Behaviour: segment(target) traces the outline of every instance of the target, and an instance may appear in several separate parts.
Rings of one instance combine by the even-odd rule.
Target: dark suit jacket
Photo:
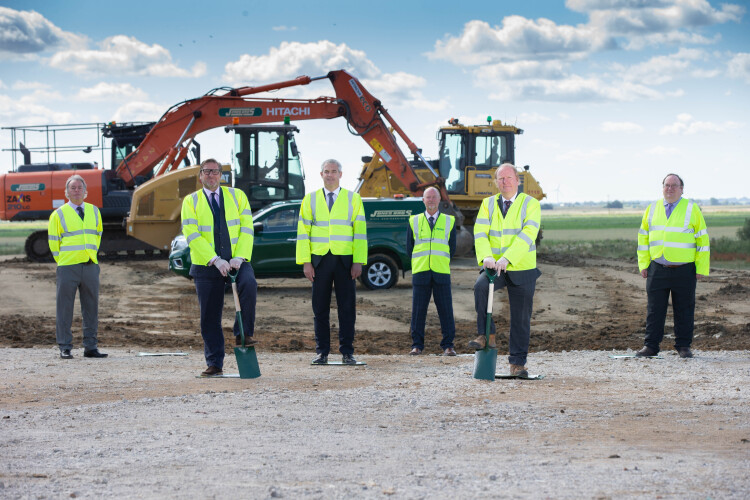
[[[433,282],[439,284],[450,284],[450,274],[438,273],[429,270],[424,272],[412,273],[412,284],[428,284]],[[408,224],[407,238],[406,242],[407,250],[407,254],[411,257],[414,246],[414,236],[411,224]],[[456,248],[456,225],[454,221],[454,226],[451,231],[449,238],[450,257],[453,258]]]

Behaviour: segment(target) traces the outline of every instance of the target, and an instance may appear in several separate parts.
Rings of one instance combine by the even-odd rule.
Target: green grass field
[[[630,213],[620,214],[594,213],[568,213],[554,214],[544,211],[542,215],[544,237],[539,251],[543,252],[624,259],[635,261],[637,231],[640,226],[642,215]],[[710,212],[705,214],[706,221],[711,239],[711,264],[716,267],[750,269],[750,241],[740,241],[737,237],[737,231],[750,216],[750,211]]]
[[[543,220],[543,240],[539,251],[543,252],[631,259],[635,262],[635,252],[637,232],[641,221],[641,216],[633,213],[617,214],[597,213],[553,213],[546,211],[542,213]],[[750,216],[750,207],[747,211],[723,212],[709,212],[705,215],[711,239],[712,266],[750,269],[750,241],[740,241],[737,237],[737,231]],[[0,222],[0,255],[24,254],[24,239],[33,231],[46,229],[46,222]]]

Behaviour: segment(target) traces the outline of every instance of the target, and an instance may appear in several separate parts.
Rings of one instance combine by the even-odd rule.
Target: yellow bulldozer
[[[523,133],[524,130],[487,117],[487,124],[475,125],[464,125],[454,118],[438,130],[439,151],[437,159],[429,161],[431,169],[422,162],[415,161],[411,164],[422,183],[434,181],[436,173],[445,180],[445,186],[451,200],[464,216],[457,252],[460,256],[466,253],[473,247],[473,225],[482,200],[497,193],[494,177],[495,170],[504,163],[515,164],[515,136]],[[359,180],[358,191],[362,197],[381,197],[408,196],[412,194],[385,165],[378,156],[366,156]],[[546,195],[526,165],[520,173],[519,190],[541,201]]]

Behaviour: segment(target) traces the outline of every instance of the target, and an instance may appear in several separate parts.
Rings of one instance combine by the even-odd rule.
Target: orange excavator
[[[138,187],[134,192],[129,216],[126,222],[128,234],[159,249],[167,250],[172,239],[180,231],[180,210],[183,197],[198,188],[196,167],[174,169],[183,159],[196,135],[205,130],[222,126],[239,134],[253,134],[261,124],[272,122],[344,118],[351,133],[364,139],[374,152],[409,191],[418,197],[426,187],[435,185],[442,193],[442,211],[455,214],[457,210],[451,202],[445,187],[445,180],[437,174],[428,182],[422,182],[398,145],[389,128],[398,134],[418,161],[433,170],[418,148],[391,117],[380,101],[368,92],[357,79],[345,71],[338,70],[321,77],[312,78],[307,76],[269,85],[231,89],[220,95],[215,90],[199,98],[186,101],[174,106],[156,123],[139,147],[121,163],[117,170],[119,177],[132,184],[136,176],[155,168],[154,178]],[[296,197],[301,199],[291,170],[282,168],[271,180],[258,174],[273,168],[261,158],[269,158],[268,152],[253,149],[253,144],[261,144],[259,132],[254,140],[238,140],[232,167],[225,167],[225,180],[246,191],[251,202],[259,202],[254,190],[268,184],[279,192],[298,193]],[[260,93],[309,84],[327,78],[334,87],[336,97],[320,97],[316,99],[254,98]],[[289,142],[290,133],[278,133],[278,154],[275,161],[281,163],[295,157],[295,152],[287,150],[282,143]],[[289,197],[268,198],[276,201],[293,198]]]
[[[391,117],[380,101],[367,91],[355,77],[342,69],[318,77],[301,76],[292,80],[262,86],[214,89],[203,96],[176,104],[153,125],[138,146],[110,171],[104,171],[93,166],[77,170],[88,182],[88,201],[104,209],[109,195],[116,191],[121,206],[124,192],[130,201],[129,214],[125,222],[127,234],[146,243],[151,250],[168,250],[171,240],[180,231],[180,208],[183,197],[198,188],[197,166],[179,168],[186,160],[189,151],[194,150],[195,137],[201,132],[222,126],[236,133],[235,157],[232,166],[225,166],[223,181],[247,190],[252,201],[254,189],[265,187],[271,201],[302,197],[299,187],[302,173],[289,172],[289,162],[298,159],[293,137],[296,127],[288,125],[289,121],[320,119],[344,118],[350,133],[362,137],[386,166],[416,197],[428,186],[436,186],[442,194],[441,210],[460,216],[445,190],[445,180],[435,172],[433,180],[422,182],[401,150],[389,128],[398,134],[419,163],[433,170],[418,148]],[[0,207],[0,220],[45,220],[55,208],[65,202],[64,183],[76,166],[61,169],[51,165],[48,169],[23,168],[0,176],[0,185],[7,203]],[[334,87],[336,97],[320,97],[315,99],[257,98],[257,94],[311,83],[327,78]],[[34,260],[44,260],[44,241],[37,238],[36,244],[27,245],[27,255]],[[262,133],[275,136],[273,153],[260,149]],[[106,247],[108,233],[121,241],[121,235],[105,228],[102,247]],[[278,168],[266,161],[262,164],[262,158],[274,158]],[[264,126],[258,125],[286,121],[286,125]]]

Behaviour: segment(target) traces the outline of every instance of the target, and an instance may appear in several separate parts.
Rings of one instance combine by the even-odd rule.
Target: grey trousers
[[[71,329],[76,292],[80,292],[80,299],[83,329],[83,345],[85,350],[97,349],[98,309],[99,279],[100,269],[98,264],[77,264],[57,267],[56,300],[56,339],[60,349],[73,349],[73,338]]]

